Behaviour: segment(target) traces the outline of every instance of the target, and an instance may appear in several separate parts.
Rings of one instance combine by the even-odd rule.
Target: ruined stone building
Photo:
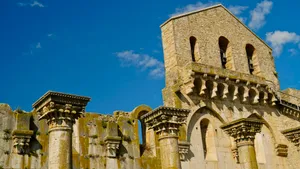
[[[271,48],[248,28],[222,5],[217,5],[208,8],[172,17],[161,25],[165,67],[165,74],[166,85],[163,91],[163,106],[153,109],[145,105],[138,106],[130,112],[116,111],[111,115],[103,115],[84,111],[90,99],[86,97],[49,91],[35,102],[31,112],[24,112],[18,109],[14,111],[6,104],[0,104],[0,168],[21,169],[161,169],[298,169],[300,165],[300,154],[299,150],[300,138],[300,91],[295,89],[287,89],[281,92]],[[138,134],[141,129],[142,136]]]

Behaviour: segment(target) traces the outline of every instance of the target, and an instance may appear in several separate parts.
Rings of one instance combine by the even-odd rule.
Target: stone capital
[[[33,136],[33,131],[31,130],[14,130],[12,134],[13,143],[14,151],[18,154],[24,155],[29,153],[29,145],[32,134]]]
[[[184,142],[180,141],[178,144],[178,146],[180,158],[181,161],[186,161],[188,152],[190,147],[190,143],[186,142]]]
[[[119,149],[119,145],[121,141],[121,137],[117,136],[113,137],[114,136],[109,136],[105,138],[105,142],[107,153],[107,157],[114,158],[116,157],[118,149]]]
[[[299,152],[300,148],[300,127],[295,127],[297,128],[293,128],[282,131],[282,132],[288,140],[294,144],[298,149]]]
[[[227,134],[234,138],[235,142],[237,143],[237,147],[239,147],[245,145],[254,145],[254,141],[256,133],[260,133],[261,132],[261,128],[263,123],[260,120],[256,119],[247,118],[243,118],[224,125],[220,127],[227,133]]]
[[[146,114],[141,117],[141,118],[146,124],[149,128],[153,128],[155,132],[159,134],[160,138],[167,137],[177,137],[178,132],[179,128],[181,125],[186,123],[186,119],[190,111],[190,110],[174,108],[161,106]]]
[[[75,122],[75,120],[84,115],[85,110],[85,106],[86,106],[90,99],[90,98],[86,97],[68,94],[50,91],[45,94],[33,104],[33,108],[39,113],[39,120],[46,119],[50,129],[57,128],[61,129],[62,130],[67,130],[72,129],[72,126]]]

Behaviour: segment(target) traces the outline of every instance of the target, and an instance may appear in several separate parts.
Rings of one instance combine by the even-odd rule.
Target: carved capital
[[[300,127],[296,127],[296,128],[289,129],[282,131],[282,132],[288,140],[294,144],[298,149],[299,152],[300,148]]]
[[[115,136],[116,137],[108,136],[110,137],[106,137],[105,140],[106,147],[107,153],[107,157],[114,158],[116,157],[117,151],[118,151],[121,140],[121,137]]]
[[[153,128],[160,136],[160,137],[171,136],[177,136],[178,130],[181,125],[186,123],[186,119],[190,111],[185,109],[182,109],[167,107],[162,106],[142,116],[141,119],[146,123],[149,128]]]
[[[186,142],[179,142],[178,144],[180,159],[182,161],[186,161],[188,152],[190,147],[190,143]]]
[[[91,98],[86,97],[56,92],[55,92],[50,91],[45,94],[37,101],[33,104],[34,109],[39,113],[39,120],[46,119],[50,129],[56,128],[65,129],[72,129],[72,125],[75,123],[75,120],[83,115],[85,111],[85,107]]]
[[[33,131],[31,130],[14,130],[12,134],[13,143],[14,151],[18,154],[23,154],[21,155],[28,154],[29,152],[29,145],[32,134],[33,136]]]
[[[237,143],[237,147],[239,147],[245,145],[254,145],[254,141],[256,133],[260,133],[261,132],[261,128],[263,123],[259,120],[258,119],[242,118],[244,119],[237,120],[225,125],[224,125],[220,127],[229,135],[234,138],[235,142]]]

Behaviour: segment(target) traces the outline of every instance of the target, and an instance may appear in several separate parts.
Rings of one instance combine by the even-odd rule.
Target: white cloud
[[[296,49],[292,48],[287,51],[292,55],[290,56],[294,56],[298,54],[298,51]]]
[[[23,3],[21,2],[17,3],[18,6],[23,7],[27,6],[34,7],[38,7],[42,8],[45,7],[42,3],[36,0],[34,1],[33,1],[30,3]]]
[[[47,34],[48,37],[51,37],[55,34],[49,33],[51,34]]]
[[[220,4],[217,2],[210,2],[206,3],[198,2],[195,4],[189,4],[183,7],[177,8],[176,7],[175,12],[169,15],[170,17],[185,13],[201,9],[206,8],[213,5]]]
[[[35,47],[37,49],[41,49],[42,47],[40,42],[38,42]]]
[[[272,32],[268,32],[266,35],[266,41],[270,43],[272,48],[273,48],[273,52],[274,56],[279,56],[281,53],[284,45],[288,43],[299,43],[300,41],[300,36],[293,32],[283,31],[277,31],[279,30]]]
[[[266,21],[265,20],[266,15],[270,13],[273,5],[273,2],[271,1],[265,0],[257,4],[256,8],[254,9],[250,12],[251,16],[251,19],[249,23],[249,27],[255,30],[257,30],[261,28],[261,27],[265,25]]]
[[[35,7],[33,6],[41,7],[41,8],[45,7],[43,4],[37,1],[33,1],[30,5],[30,6]]]
[[[247,8],[248,10],[248,6],[237,6],[239,5],[235,6],[230,5],[228,8],[228,10],[229,10],[235,15],[239,15],[245,11]]]
[[[158,78],[160,78],[164,76],[164,64],[160,61],[157,60],[157,59],[146,54],[140,54],[136,53],[132,50],[126,50],[128,51],[117,52],[116,55],[121,61],[123,65],[135,66],[136,67],[142,70],[146,70],[146,69],[150,71],[150,76]]]

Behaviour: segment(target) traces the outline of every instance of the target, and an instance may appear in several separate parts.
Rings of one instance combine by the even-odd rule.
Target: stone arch
[[[197,38],[193,36],[192,35],[189,39],[190,45],[191,57],[193,62],[199,62],[200,58],[200,55],[199,46],[197,42]]]
[[[224,36],[220,36],[218,40],[220,53],[220,57],[222,65],[223,68],[228,69],[234,70],[234,67],[232,53],[232,49],[230,41],[225,37]]]
[[[273,130],[270,125],[262,116],[257,113],[254,113],[250,115],[246,118],[252,118],[261,120],[265,126],[269,129],[271,133],[275,144],[277,143],[277,140],[276,135],[275,135]]]
[[[225,124],[226,123],[224,119],[215,111],[211,108],[207,106],[199,108],[192,113],[189,117],[190,117],[187,122],[187,139],[188,143],[190,141],[190,137],[189,128],[195,125],[196,121],[192,121],[193,119],[197,119],[201,118],[203,114],[202,111],[205,110],[206,110],[212,114],[210,115],[212,115],[218,119],[222,124]]]
[[[152,108],[146,105],[140,105],[136,107],[131,113],[131,117],[135,119],[138,119],[143,115],[148,112],[152,111]]]
[[[202,143],[203,149],[204,159],[208,161],[217,161],[217,154],[215,137],[214,132],[214,128],[212,123],[209,119],[205,118],[202,118],[200,122],[200,128],[202,139]]]
[[[151,144],[152,140],[148,140],[150,139],[154,137],[155,137],[154,131],[151,130],[151,131],[147,129],[145,123],[141,120],[141,116],[153,110],[152,109],[152,108],[146,105],[141,105],[137,107],[130,113],[131,117],[134,121],[134,129],[135,141],[139,146],[141,156],[142,155],[145,149],[144,147],[148,144]],[[147,135],[151,135],[151,137],[147,137]]]
[[[186,127],[187,125],[187,130],[188,128],[188,127],[190,124],[191,120],[195,115],[195,114],[199,112],[203,109],[205,109],[209,110],[212,114],[214,116],[221,121],[222,124],[224,124],[227,122],[220,116],[221,115],[217,113],[214,109],[210,107],[205,104],[202,106],[202,107],[194,109],[195,110],[191,112],[187,120]]]
[[[257,54],[257,50],[256,49],[252,44],[248,43],[245,46],[245,54],[247,58],[247,60],[249,71],[250,74],[259,75],[261,71],[260,71],[258,58]]]
[[[230,137],[225,134],[219,127],[225,124],[225,120],[216,112],[212,108],[205,106],[202,107],[195,109],[190,116],[188,120],[187,127],[187,140],[190,144],[190,150],[188,154],[189,163],[190,167],[197,169],[203,168],[203,166],[198,163],[205,165],[205,168],[211,168],[211,166],[217,166],[221,163],[226,162],[233,164],[235,160],[230,156],[226,156],[226,158],[218,158],[224,156],[231,153],[231,142]],[[207,124],[207,127],[203,128],[203,124]],[[203,129],[208,131],[203,132]],[[202,123],[204,119],[205,123]]]

